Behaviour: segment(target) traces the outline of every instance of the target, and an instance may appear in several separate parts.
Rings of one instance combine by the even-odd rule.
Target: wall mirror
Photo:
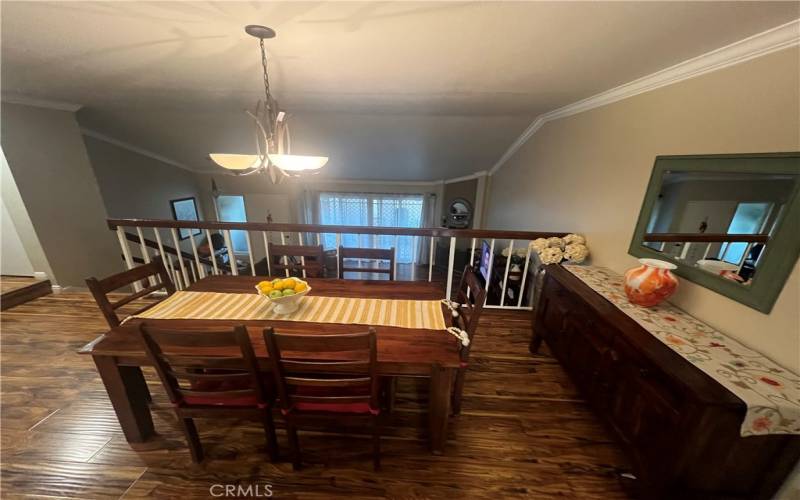
[[[656,160],[629,251],[631,255],[670,261],[677,266],[676,274],[765,313],[771,310],[800,254],[800,153],[675,156],[658,156]]]

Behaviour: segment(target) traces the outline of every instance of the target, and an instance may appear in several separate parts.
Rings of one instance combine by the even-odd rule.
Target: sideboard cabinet
[[[544,341],[599,417],[603,419],[627,452],[634,467],[634,474],[649,498],[771,498],[800,457],[800,436],[780,435],[740,437],[740,428],[746,409],[744,402],[649,333],[635,321],[562,267],[547,266],[534,316],[531,352],[536,353]]]

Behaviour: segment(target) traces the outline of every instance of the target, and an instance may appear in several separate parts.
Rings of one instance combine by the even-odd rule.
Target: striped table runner
[[[282,315],[274,313],[274,304],[263,297],[253,294],[179,291],[155,306],[133,317],[145,319],[264,320],[298,321],[324,323],[355,324],[438,330],[446,330],[440,300],[398,300],[312,296],[302,297],[300,307],[292,314]]]

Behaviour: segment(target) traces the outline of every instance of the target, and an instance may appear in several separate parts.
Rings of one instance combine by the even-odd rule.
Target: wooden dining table
[[[262,334],[264,327],[271,326],[278,332],[304,334],[331,334],[364,331],[369,325],[270,320],[249,320],[149,319],[131,318],[122,325],[114,328],[83,347],[78,353],[92,356],[123,431],[128,442],[144,442],[155,433],[149,405],[150,395],[141,373],[141,367],[150,365],[136,332],[143,321],[165,328],[196,330],[218,330],[222,327],[245,324],[262,371],[269,373],[268,355]],[[384,376],[428,377],[430,386],[428,416],[430,450],[436,454],[442,453],[445,447],[453,381],[459,365],[460,342],[446,331],[370,325],[376,329],[379,373]],[[310,295],[361,298],[436,300],[443,297],[443,291],[438,284],[426,282],[372,281],[309,278]],[[204,278],[189,286],[188,291],[255,294],[255,285],[267,277],[217,275]],[[451,326],[452,316],[443,304],[442,312],[446,325]],[[314,359],[313,353],[307,353],[304,358]]]

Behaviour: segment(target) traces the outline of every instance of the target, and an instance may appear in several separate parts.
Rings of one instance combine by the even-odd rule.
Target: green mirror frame
[[[800,174],[800,152],[785,153],[664,156],[657,156],[628,252],[631,256],[666,260],[676,265],[676,275],[710,289],[766,314],[770,312],[782,290],[800,254],[800,180],[795,183],[789,202],[776,223],[769,242],[765,247],[756,272],[750,284],[746,286],[719,277],[671,258],[643,245],[644,237],[652,211],[662,187],[665,172],[707,172]]]

